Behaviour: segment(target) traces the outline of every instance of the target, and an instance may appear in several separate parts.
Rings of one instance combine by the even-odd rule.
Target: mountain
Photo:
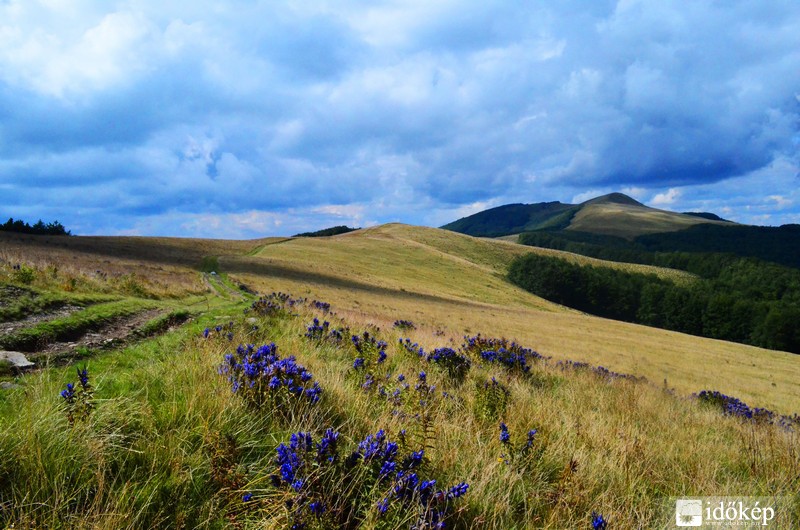
[[[709,220],[727,222],[731,222],[713,213],[707,212],[681,212],[686,215],[694,216],[704,218]]]
[[[541,228],[545,224],[561,217],[571,217],[576,205],[564,204],[556,201],[533,204],[510,204],[489,209],[458,220],[443,226],[443,229],[479,237],[497,237]]]
[[[567,204],[559,202],[546,202],[534,204],[510,204],[483,211],[442,226],[444,229],[479,237],[497,237],[537,230],[569,230],[621,237],[631,239],[641,235],[677,231],[699,224],[708,223],[722,223],[721,219],[712,219],[713,214],[694,215],[684,214],[651,208],[622,193],[612,193],[591,199],[579,204]]]

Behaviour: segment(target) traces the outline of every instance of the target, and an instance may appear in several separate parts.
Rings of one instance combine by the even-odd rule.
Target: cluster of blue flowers
[[[367,331],[363,331],[362,335],[353,335],[351,338],[352,343],[357,352],[363,356],[374,355],[380,356],[381,351],[383,354],[383,359],[385,359],[385,351],[389,344],[382,340],[378,340]]]
[[[471,361],[465,356],[460,354],[451,348],[445,347],[441,348],[437,348],[427,355],[427,361],[433,363],[446,371],[451,378],[459,382],[464,380],[471,367]]]
[[[465,343],[461,345],[461,350],[466,353],[471,353],[488,363],[496,363],[500,364],[510,371],[523,374],[527,374],[530,370],[529,362],[543,360],[543,356],[531,349],[522,346],[505,338],[489,338],[478,335],[471,337],[465,337]]]
[[[234,323],[235,322],[231,321],[224,325],[217,325],[213,328],[205,328],[203,332],[203,337],[207,340],[210,336],[221,337],[225,337],[229,340],[233,340],[234,334],[233,332],[234,328]]]
[[[302,398],[311,403],[315,403],[319,401],[322,390],[317,382],[313,381],[312,374],[296,361],[295,357],[280,358],[277,352],[277,346],[273,343],[256,348],[252,344],[238,346],[235,353],[226,354],[223,362],[219,368],[219,373],[228,377],[233,392],[240,394],[251,406],[260,407],[266,404],[271,404],[278,408],[284,405],[288,405],[291,400]]]
[[[368,332],[364,331],[361,335],[352,335],[351,342],[358,355],[353,362],[353,368],[358,371],[363,371],[366,376],[374,377],[369,371],[376,365],[381,365],[387,358],[386,350],[389,344],[382,340],[378,340]]]
[[[738,398],[726,395],[718,391],[703,390],[694,396],[701,401],[714,405],[720,408],[725,415],[733,416],[762,423],[771,424],[776,424],[788,430],[792,430],[800,428],[800,415],[796,414],[790,416],[777,414],[769,409],[763,408],[752,408]]]
[[[534,429],[529,430],[527,434],[527,440],[515,448],[511,441],[511,435],[506,424],[502,422],[499,425],[500,430],[499,439],[502,445],[510,453],[499,456],[505,464],[509,464],[513,461],[519,463],[524,463],[524,459],[533,447],[538,430]]]
[[[416,329],[415,325],[412,321],[408,320],[397,320],[393,323],[393,327],[398,329],[411,330]]]
[[[413,354],[419,357],[424,357],[425,355],[424,349],[418,344],[413,342],[408,338],[399,338],[398,342],[401,348],[402,348],[408,352]]]
[[[561,360],[556,363],[556,366],[563,370],[569,369],[576,370],[590,370],[597,376],[608,379],[621,379],[636,382],[647,382],[647,378],[630,374],[620,373],[610,370],[602,366],[594,366],[588,363],[568,360]]]
[[[469,486],[464,482],[443,490],[436,489],[436,480],[422,480],[418,474],[424,460],[424,450],[413,451],[401,456],[400,444],[389,439],[384,430],[367,436],[359,442],[356,449],[348,454],[341,451],[339,433],[329,428],[317,444],[309,433],[299,432],[291,435],[289,443],[279,444],[275,462],[279,469],[271,477],[273,485],[290,493],[292,499],[285,505],[291,509],[292,528],[307,528],[317,520],[321,524],[353,524],[353,518],[364,518],[371,509],[381,518],[388,517],[387,513],[393,510],[405,515],[411,510],[416,514],[412,528],[442,528],[454,501],[466,494]],[[378,502],[367,494],[372,491],[386,492]]]
[[[291,310],[296,306],[304,304],[307,301],[303,298],[295,299],[288,294],[280,292],[274,292],[270,294],[262,297],[252,303],[250,309],[254,313],[264,317],[277,317],[289,315]]]
[[[325,314],[329,313],[331,308],[331,304],[329,303],[316,300],[311,301],[311,307],[321,311]]]
[[[349,329],[344,327],[332,329],[329,322],[325,320],[321,325],[318,318],[314,318],[312,324],[307,326],[305,336],[306,338],[320,342],[328,342],[334,344],[341,344],[347,334],[349,334]]]

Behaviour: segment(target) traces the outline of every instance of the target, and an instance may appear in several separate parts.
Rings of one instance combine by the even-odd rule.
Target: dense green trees
[[[62,224],[57,221],[49,223],[45,223],[40,219],[32,226],[20,219],[16,220],[10,217],[7,222],[0,225],[0,231],[6,231],[42,235],[72,235]]]
[[[306,232],[297,234],[292,237],[326,237],[350,232],[360,229],[358,228],[352,228],[345,225],[340,225],[332,227],[313,232]]]
[[[509,280],[523,288],[546,299],[596,315],[704,336],[800,353],[800,271],[761,261],[714,254],[691,254],[686,257],[676,252],[675,263],[681,261],[684,268],[703,270],[706,275],[687,285],[678,285],[655,276],[587,265],[578,265],[559,258],[530,254],[517,258],[509,267]]]

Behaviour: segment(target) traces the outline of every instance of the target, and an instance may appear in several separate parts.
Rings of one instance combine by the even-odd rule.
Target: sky
[[[238,238],[285,235],[342,224],[361,227],[390,222],[437,226],[496,205],[560,200],[575,203],[616,190],[651,206],[676,211],[710,211],[737,222],[772,225],[800,222],[800,4],[795,0],[621,0],[617,1],[451,0],[158,1],[152,0],[0,0],[0,218],[59,220],[76,234],[143,235]]]

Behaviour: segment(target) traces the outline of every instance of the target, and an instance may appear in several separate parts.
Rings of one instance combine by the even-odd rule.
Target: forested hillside
[[[574,264],[560,258],[531,254],[516,258],[509,269],[509,279],[518,286],[549,300],[599,316],[632,322],[708,337],[743,343],[800,354],[800,271],[759,260],[715,253],[675,253],[651,255],[652,260],[664,266],[685,270],[698,274],[698,279],[689,285],[677,284],[654,276],[602,267]]]

